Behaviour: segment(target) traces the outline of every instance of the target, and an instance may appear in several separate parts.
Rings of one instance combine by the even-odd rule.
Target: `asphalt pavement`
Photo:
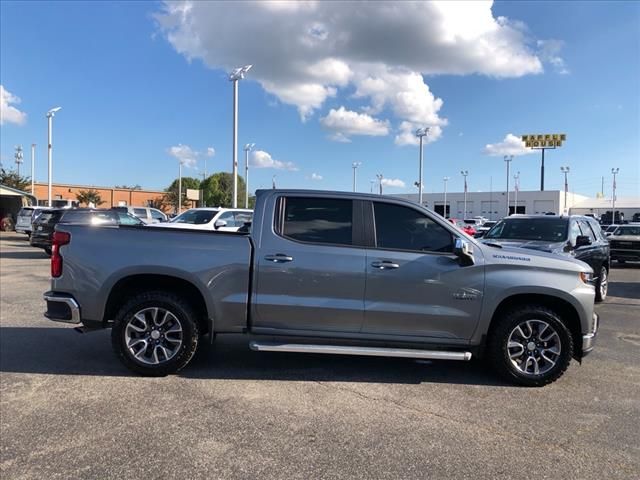
[[[178,375],[158,379],[134,376],[119,363],[111,351],[109,331],[78,334],[71,327],[45,319],[42,293],[48,289],[49,260],[41,250],[30,247],[24,235],[0,234],[0,475],[1,479],[136,478],[263,478],[304,479],[316,478],[559,479],[628,479],[640,477],[640,264],[617,266],[611,271],[610,297],[596,308],[602,319],[596,350],[580,364],[574,362],[559,382],[534,390],[502,383],[480,362],[469,363],[251,352],[243,336],[219,337],[213,345],[204,343],[194,362]]]

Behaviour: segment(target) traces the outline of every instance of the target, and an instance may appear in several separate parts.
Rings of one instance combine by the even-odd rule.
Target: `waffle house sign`
[[[537,134],[533,135],[522,135],[521,138],[527,148],[552,148],[561,147],[566,140],[566,134]]]

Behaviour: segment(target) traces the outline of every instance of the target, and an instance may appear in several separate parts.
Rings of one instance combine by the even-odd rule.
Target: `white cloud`
[[[492,15],[492,1],[429,2],[273,2],[167,2],[155,17],[161,30],[174,48],[189,60],[200,59],[209,67],[228,71],[242,64],[254,64],[246,80],[259,82],[266,91],[276,96],[281,102],[295,106],[304,121],[329,98],[336,96],[340,89],[355,88],[355,96],[369,103],[362,111],[369,116],[391,112],[399,122],[409,122],[396,136],[396,144],[412,144],[416,141],[406,133],[418,127],[439,127],[439,133],[429,140],[436,140],[447,122],[438,115],[444,101],[435,97],[424,82],[422,74],[479,74],[494,77],[516,77],[543,72],[542,60],[534,40],[522,23]],[[339,130],[333,138],[339,141],[346,141],[350,135]]]
[[[376,119],[364,113],[359,113],[347,110],[343,106],[338,109],[331,109],[326,117],[322,118],[320,121],[324,128],[334,133],[330,138],[337,141],[346,142],[350,141],[349,137],[355,135],[378,136],[386,136],[389,132],[389,122]]]
[[[385,187],[391,187],[404,188],[405,186],[405,182],[399,179],[393,179],[383,178],[381,182],[384,188]]]
[[[3,85],[0,85],[0,125],[4,125],[6,123],[13,123],[19,125],[23,125],[26,121],[27,115],[11,104],[21,104],[21,99],[5,89]]]
[[[315,180],[319,181],[323,180],[323,176],[316,173],[312,173],[311,177],[309,177],[313,180]]]
[[[190,146],[186,145],[179,144],[179,145],[168,148],[167,152],[176,159],[184,166],[191,168],[195,167],[197,162],[198,152],[194,151]]]
[[[206,156],[209,157],[214,157],[216,153],[215,148],[213,147],[208,147],[206,152]]]
[[[531,148],[527,148],[521,138],[510,133],[505,136],[504,141],[493,144],[487,144],[484,149],[485,154],[493,156],[512,155],[517,156],[535,153]]]
[[[538,40],[537,43],[540,58],[544,61],[551,64],[555,71],[561,75],[565,75],[570,73],[565,61],[559,54],[564,45],[564,42],[560,40],[550,39],[548,40]]]
[[[257,150],[252,152],[250,159],[250,165],[256,168],[269,168],[276,169],[293,171],[297,171],[299,169],[291,162],[285,162],[278,160],[274,159],[268,152],[261,150]]]

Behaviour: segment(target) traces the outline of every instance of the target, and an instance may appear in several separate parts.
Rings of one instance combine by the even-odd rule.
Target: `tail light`
[[[64,232],[54,231],[52,238],[52,244],[51,267],[51,276],[56,279],[62,275],[63,264],[63,260],[59,250],[61,246],[65,245],[70,243],[71,236],[69,232]]]

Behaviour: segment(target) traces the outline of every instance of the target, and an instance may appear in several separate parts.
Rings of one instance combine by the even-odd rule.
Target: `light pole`
[[[51,109],[47,112],[46,116],[48,120],[48,206],[52,208],[52,138],[53,118],[58,111],[62,108],[60,107],[56,107]]]
[[[419,168],[418,191],[418,201],[420,205],[422,205],[423,199],[423,138],[428,135],[430,128],[428,127],[416,129],[415,135],[419,138]]]
[[[509,198],[509,183],[510,167],[510,163],[513,159],[513,155],[505,155],[504,158],[505,163],[506,161],[507,170],[507,174],[506,195],[506,215],[508,218],[509,214],[509,209],[510,205]]]
[[[354,162],[352,163],[353,175],[353,192],[356,192],[357,188],[357,182],[356,184],[357,174],[357,169],[363,164],[360,162]]]
[[[35,150],[36,144],[31,144],[31,191],[32,195],[35,195]]]
[[[517,210],[518,202],[517,198],[519,189],[519,184],[520,172],[518,171],[514,176],[514,192],[515,198],[514,202],[515,204],[514,209],[514,213],[517,214],[518,212]]]
[[[254,147],[256,143],[249,143],[244,146],[245,156],[245,208],[248,208],[249,201],[249,153]]]
[[[179,188],[177,202],[177,212],[178,216],[181,212],[182,198],[182,164],[183,164],[182,160],[179,160]]]
[[[450,178],[451,177],[443,177],[444,185],[444,205],[443,214],[444,218],[447,218],[447,183]]]
[[[616,189],[616,176],[619,172],[619,168],[613,168],[612,167],[611,172],[613,176],[612,195],[612,224],[615,224],[615,211]]]
[[[467,182],[468,171],[464,170],[460,172],[464,179],[464,214],[463,219],[467,218]]]
[[[276,190],[276,184],[275,180],[276,176],[275,173],[272,177],[272,189]]]
[[[381,174],[376,174],[376,178],[378,179],[379,187],[379,194],[382,195],[383,193],[383,175]]]
[[[564,175],[564,212],[566,215],[567,211],[567,206],[568,184],[568,174],[570,170],[569,166],[561,166],[560,169],[561,171]]]
[[[17,173],[19,177],[20,175],[20,166],[23,162],[23,150],[21,145],[19,145],[15,147],[15,155],[14,155],[16,166],[17,164]]]
[[[237,147],[238,125],[237,119],[238,115],[238,81],[244,78],[245,74],[251,69],[252,65],[247,65],[236,69],[229,75],[229,79],[233,84],[233,166],[232,170],[233,182],[233,190],[232,207],[237,209],[237,185],[238,187],[237,176],[238,165],[237,156]]]

